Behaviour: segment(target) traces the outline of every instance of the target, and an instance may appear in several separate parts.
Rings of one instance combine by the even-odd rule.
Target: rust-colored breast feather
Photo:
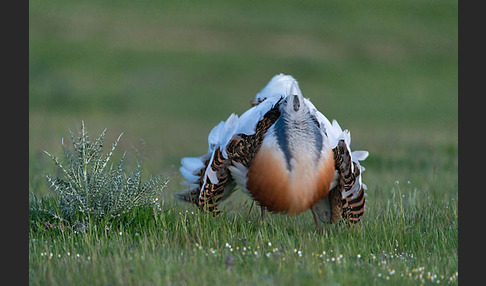
[[[247,188],[255,200],[262,206],[266,207],[269,211],[277,213],[285,213],[292,215],[300,213],[309,209],[317,202],[325,197],[329,194],[329,188],[334,176],[334,159],[331,152],[323,158],[318,167],[312,169],[305,166],[305,164],[297,164],[297,167],[291,171],[287,170],[283,155],[278,149],[267,146],[263,146],[256,155],[249,169],[248,175]]]

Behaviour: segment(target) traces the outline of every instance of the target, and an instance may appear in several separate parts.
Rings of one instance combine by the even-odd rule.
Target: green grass
[[[130,214],[136,218],[113,226],[108,230],[88,224],[85,234],[75,227],[64,227],[62,231],[57,226],[49,230],[38,223],[31,225],[30,248],[30,281],[41,284],[129,284],[143,285],[150,284],[205,284],[217,285],[258,283],[263,285],[286,284],[318,284],[322,283],[357,284],[383,283],[387,280],[400,285],[416,285],[421,282],[435,283],[439,280],[441,284],[457,283],[457,198],[421,194],[412,183],[402,186],[398,182],[391,191],[383,195],[380,203],[370,203],[366,219],[362,224],[350,226],[342,223],[326,226],[322,234],[316,232],[310,213],[290,218],[285,216],[268,216],[266,229],[262,228],[258,212],[254,208],[249,214],[247,208],[228,209],[220,218],[213,218],[191,208],[186,210],[179,208],[172,202],[162,203],[162,212],[148,211]],[[230,267],[226,262],[229,256],[233,256],[234,262]]]
[[[42,173],[56,174],[55,166],[43,149],[59,158],[61,137],[68,138],[68,129],[75,130],[83,119],[92,134],[99,134],[107,127],[106,142],[114,142],[120,133],[124,134],[113,157],[118,158],[127,150],[127,163],[136,162],[130,155],[142,150],[144,176],[160,175],[171,180],[161,195],[162,212],[138,210],[106,230],[85,218],[86,232],[67,226],[60,230],[55,220],[31,214],[29,237],[29,280],[32,285],[94,284],[98,285],[293,284],[301,285],[398,284],[416,285],[421,283],[457,284],[458,258],[457,200],[458,196],[457,40],[458,32],[457,1],[338,1],[324,2],[267,1],[260,3],[215,1],[200,3],[196,1],[118,1],[115,5],[107,1],[33,1],[29,1],[29,191],[47,200],[53,195]],[[351,131],[353,150],[365,149],[371,153],[365,163],[364,181],[367,185],[367,209],[362,223],[351,227],[344,224],[326,225],[322,234],[316,233],[310,211],[294,217],[267,215],[267,229],[261,229],[258,209],[239,191],[223,205],[223,216],[216,218],[208,217],[191,206],[174,201],[173,194],[182,190],[179,162],[183,156],[201,156],[207,149],[207,136],[212,127],[231,113],[242,114],[249,106],[249,102],[275,73],[290,73],[298,80],[303,93],[330,119],[337,119],[341,126]],[[225,262],[230,254],[235,261],[229,270]]]

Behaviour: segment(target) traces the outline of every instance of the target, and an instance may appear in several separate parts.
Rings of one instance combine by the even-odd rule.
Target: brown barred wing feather
[[[217,207],[224,195],[226,185],[232,180],[231,176],[228,169],[229,164],[230,160],[224,158],[219,148],[217,148],[214,153],[211,163],[207,168],[210,168],[215,174],[217,181],[213,182],[209,176],[206,176],[205,180],[201,180],[198,188],[199,192],[197,201],[195,202],[200,209],[215,214],[219,214],[219,210]]]
[[[273,125],[280,115],[278,107],[280,100],[274,99],[274,104],[264,106],[257,111],[264,112],[260,120],[255,122],[254,132],[250,133],[249,135],[238,132],[232,135],[227,143],[220,139],[230,134],[235,127],[241,124],[247,127],[252,125],[246,119],[251,120],[252,116],[260,116],[256,111],[248,115],[243,122],[239,122],[236,116],[231,115],[227,122],[222,122],[213,129],[209,136],[210,149],[207,154],[199,158],[191,157],[182,159],[181,173],[187,180],[182,183],[190,187],[175,196],[181,201],[193,203],[201,209],[215,214],[219,213],[217,206],[233,192],[235,184],[242,181],[236,181],[232,174],[231,169],[238,171],[243,170],[234,176],[242,175],[247,176],[245,171],[249,168],[254,156],[259,149],[263,140],[263,136],[271,125]],[[245,131],[249,128],[243,128]],[[238,168],[234,169],[236,164]]]
[[[227,153],[229,158],[233,161],[241,164],[248,169],[255,155],[258,151],[263,141],[263,137],[270,127],[276,122],[280,115],[279,107],[279,103],[278,103],[264,115],[262,120],[259,121],[255,129],[255,133],[251,135],[239,134],[234,135],[230,142],[228,144],[226,148]]]
[[[210,164],[207,168],[215,174],[218,182],[212,182],[210,176],[206,176],[206,180],[201,180],[198,189],[200,193],[198,197],[197,204],[200,209],[216,214],[220,213],[217,205],[233,191],[234,184],[234,180],[229,167],[237,163],[241,164],[244,168],[249,168],[254,156],[259,149],[263,140],[263,136],[271,125],[273,125],[280,115],[278,108],[278,104],[271,108],[258,123],[255,129],[255,134],[249,135],[241,134],[234,134],[226,146],[226,153],[229,158],[225,158],[219,148],[216,149]]]
[[[360,221],[364,213],[365,207],[365,194],[363,186],[358,180],[361,171],[359,166],[355,162],[351,160],[351,156],[344,140],[340,140],[337,146],[333,150],[335,162],[335,167],[340,175],[338,185],[340,189],[342,208],[342,217],[351,222],[356,222]]]

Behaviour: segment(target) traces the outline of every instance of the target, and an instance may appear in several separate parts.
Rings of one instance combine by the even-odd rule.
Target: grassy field
[[[55,166],[43,150],[58,156],[62,155],[61,138],[69,138],[69,129],[78,130],[83,119],[90,134],[97,135],[107,127],[106,143],[110,144],[123,132],[116,155],[142,153],[144,177],[157,174],[171,181],[160,195],[161,210],[133,212],[131,220],[112,225],[106,229],[90,222],[82,232],[77,227],[46,227],[41,218],[31,217],[29,236],[29,280],[32,285],[198,285],[256,284],[260,285],[439,284],[458,284],[458,169],[457,50],[458,30],[457,1],[339,1],[325,2],[267,1],[257,4],[246,1],[201,3],[196,1],[117,1],[115,5],[108,1],[46,1],[30,0],[29,5],[29,192],[42,197],[54,196],[41,172],[56,174]],[[276,74],[281,72],[293,75],[299,82],[302,91],[322,113],[351,131],[353,150],[367,149],[371,154],[365,162],[364,180],[367,185],[367,210],[362,223],[351,227],[344,224],[325,225],[323,234],[316,233],[310,211],[294,217],[268,214],[266,230],[261,227],[258,208],[253,207],[250,199],[238,192],[222,205],[223,215],[217,218],[208,217],[190,205],[175,202],[173,194],[182,190],[179,162],[183,156],[201,156],[207,149],[207,136],[212,127],[232,113],[243,114],[256,93]]]

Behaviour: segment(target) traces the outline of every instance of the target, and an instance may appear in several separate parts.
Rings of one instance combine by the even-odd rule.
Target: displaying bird
[[[310,209],[316,225],[319,229],[319,220],[326,223],[336,222],[342,218],[352,222],[358,222],[364,214],[366,185],[361,181],[364,169],[359,162],[367,158],[368,151],[351,152],[350,145],[351,139],[349,130],[342,130],[336,120],[331,123],[308,99],[303,97],[297,81],[290,75],[278,74],[257,94],[251,108],[239,116],[231,114],[226,121],[222,121],[211,130],[208,137],[208,153],[199,157],[186,157],[181,160],[180,172],[187,180],[182,183],[188,187],[176,196],[179,200],[193,203],[203,210],[217,215],[220,211],[217,207],[220,202],[228,198],[235,190],[237,184],[261,206],[263,221],[265,209],[273,213],[298,214]]]

